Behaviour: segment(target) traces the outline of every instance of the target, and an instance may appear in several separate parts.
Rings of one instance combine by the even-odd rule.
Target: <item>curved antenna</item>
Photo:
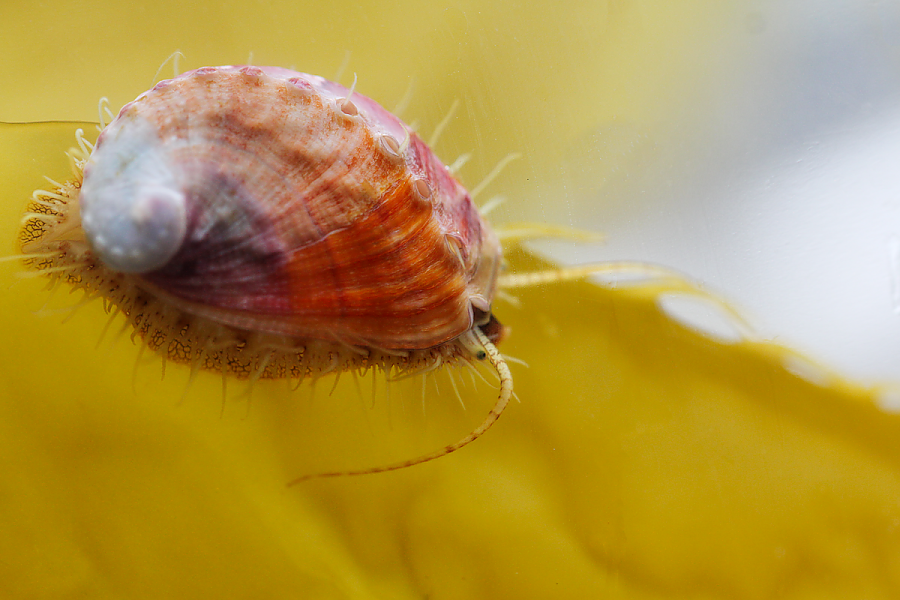
[[[498,276],[498,287],[502,289],[535,286],[584,278],[591,275],[609,273],[617,274],[629,273],[643,276],[654,279],[669,279],[683,281],[685,277],[674,270],[651,263],[645,263],[633,261],[614,261],[576,266],[556,268],[531,272],[506,274]]]
[[[342,101],[339,101],[339,106],[342,112],[349,116],[354,116],[358,115],[358,108],[353,104],[352,99],[357,83],[357,74],[355,72],[352,86],[351,86],[347,95]]]
[[[340,80],[348,66],[351,58],[351,50],[346,50],[342,61],[335,75],[331,80],[340,84]]]
[[[172,61],[174,77],[176,77],[180,74],[178,62],[178,58],[185,58],[185,55],[180,50],[176,50],[168,56],[158,68],[151,83],[150,87],[153,87],[159,79],[160,74],[165,66],[169,61]]]
[[[347,96],[345,100],[346,102],[350,102],[355,91],[355,86],[356,88],[358,77],[357,79],[357,75],[354,71],[354,75],[353,82],[350,88]]]
[[[504,157],[494,168],[475,188],[470,191],[470,197],[474,200],[500,173],[509,163],[522,157],[521,153],[511,153]]]
[[[449,172],[454,175],[468,162],[472,155],[471,151],[470,153],[465,153],[461,155],[451,164],[447,166]]]
[[[114,120],[114,116],[110,108],[108,97],[101,97],[98,103],[99,127],[97,128],[101,131],[105,128],[107,124]]]
[[[603,234],[565,226],[541,223],[525,222],[514,222],[495,226],[495,232],[503,245],[512,243],[517,244],[532,239],[566,239],[589,243],[601,243],[606,239]],[[487,214],[490,202],[479,210],[482,215]]]
[[[412,97],[414,86],[414,79],[410,78],[408,86],[403,96],[391,112],[394,115],[399,118],[409,105]]]
[[[287,486],[292,486],[313,479],[374,474],[402,469],[430,461],[444,456],[462,448],[475,440],[487,431],[499,418],[508,404],[512,393],[513,386],[512,377],[506,362],[495,346],[478,327],[474,327],[471,332],[474,339],[460,339],[463,346],[472,353],[473,357],[480,360],[488,359],[495,369],[500,380],[500,389],[497,401],[482,423],[465,437],[436,451],[405,461],[383,466],[351,471],[331,472],[303,476],[289,482]]]
[[[439,122],[427,143],[428,146],[432,148],[436,145],[441,135],[453,117],[460,104],[459,100],[455,99],[452,104],[445,117]]]

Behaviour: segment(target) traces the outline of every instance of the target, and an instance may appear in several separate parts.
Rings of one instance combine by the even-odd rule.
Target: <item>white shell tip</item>
[[[82,223],[88,241],[102,262],[115,271],[133,273],[149,272],[164,266],[180,249],[187,231],[187,210],[185,194],[175,175],[169,158],[156,137],[145,127],[134,127],[129,134],[118,135],[114,124],[107,128],[117,134],[95,150],[86,170],[80,196]]]
[[[149,185],[142,188],[137,196],[132,199],[129,206],[122,206],[106,214],[88,214],[91,218],[85,220],[85,230],[92,247],[102,261],[111,269],[122,272],[137,273],[153,271],[165,265],[179,249],[185,236],[187,224],[185,198],[180,191],[160,186]]]

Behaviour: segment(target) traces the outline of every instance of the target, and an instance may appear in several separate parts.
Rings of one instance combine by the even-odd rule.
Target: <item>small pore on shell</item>
[[[289,83],[299,90],[306,92],[312,92],[313,88],[312,84],[306,80],[300,77],[292,77],[287,80]]]
[[[453,235],[446,235],[445,239],[448,250],[455,256],[461,265],[465,265],[467,253],[465,246],[461,239]]]
[[[358,109],[352,101],[348,99],[338,100],[338,105],[343,113],[348,116],[357,116],[359,113]]]
[[[396,158],[401,158],[401,151],[400,144],[393,136],[389,135],[382,135],[381,138],[381,142],[383,147],[388,154]]]
[[[264,72],[260,68],[251,66],[246,66],[239,69],[240,73],[249,78],[258,79],[264,76]]]
[[[430,199],[432,195],[431,189],[428,183],[423,179],[416,179],[413,184],[414,189],[419,197],[424,200]]]

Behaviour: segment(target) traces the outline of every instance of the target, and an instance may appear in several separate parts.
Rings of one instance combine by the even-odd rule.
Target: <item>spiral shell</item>
[[[136,274],[143,287],[167,298],[178,310],[241,329],[396,350],[427,349],[456,338],[476,325],[476,315],[489,313],[501,256],[499,242],[464,190],[433,152],[399,120],[371,100],[319,77],[271,67],[222,67],[199,69],[162,82],[127,105],[103,131],[85,168],[80,197],[82,223],[89,245],[110,270]]]

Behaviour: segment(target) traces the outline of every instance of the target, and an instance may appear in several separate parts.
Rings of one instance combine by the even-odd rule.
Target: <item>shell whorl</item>
[[[101,135],[85,170],[80,199],[83,227],[93,252],[112,271],[132,273],[140,286],[162,296],[183,311],[243,329],[398,349],[428,348],[454,339],[472,327],[475,310],[489,312],[500,261],[500,247],[492,231],[481,220],[469,196],[427,146],[400,121],[371,100],[341,86],[318,77],[272,67],[206,67],[160,83],[123,108]]]
[[[80,196],[82,225],[87,239],[102,262],[114,270],[129,273],[149,272],[162,267],[175,255],[183,243],[187,228],[187,210],[185,194],[159,138],[149,123],[138,120],[123,130],[118,122],[105,135],[115,141],[96,149],[87,168]]]

